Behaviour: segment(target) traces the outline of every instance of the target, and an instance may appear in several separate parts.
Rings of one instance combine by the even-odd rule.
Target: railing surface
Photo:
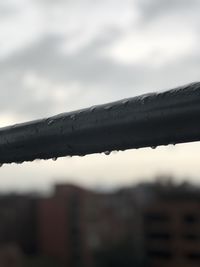
[[[63,156],[83,155],[103,152],[108,153],[114,150],[124,150],[133,148],[150,147],[187,142],[200,141],[200,82],[197,82],[164,92],[146,94],[112,103],[96,106],[90,108],[62,114],[52,117],[35,121],[2,128],[0,130],[0,164],[6,163],[17,162],[31,161],[35,159],[44,159],[55,158]]]

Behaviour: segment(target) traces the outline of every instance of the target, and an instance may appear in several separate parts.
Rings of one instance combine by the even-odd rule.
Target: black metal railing
[[[2,128],[0,130],[0,164],[15,162],[31,161],[35,159],[44,159],[55,158],[63,156],[83,155],[104,152],[108,153],[113,150],[124,150],[133,148],[150,147],[187,142],[200,141],[200,82],[197,82],[164,92],[146,94],[112,103],[96,106],[90,108],[62,114],[53,117]]]

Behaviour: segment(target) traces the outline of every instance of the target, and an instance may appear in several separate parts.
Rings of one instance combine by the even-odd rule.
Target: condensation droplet
[[[3,167],[4,164],[2,163],[0,163],[0,168]]]
[[[125,99],[127,100],[123,100],[122,103],[122,104],[127,105],[129,102],[129,100]]]
[[[72,120],[76,120],[76,116],[75,115],[71,115],[70,117]]]
[[[145,97],[141,97],[140,101],[141,99],[141,104],[144,105],[145,103]]]
[[[111,151],[105,151],[104,154],[106,155],[110,155],[111,153]]]
[[[83,111],[79,111],[78,114],[79,115],[83,113]]]
[[[109,110],[112,109],[112,106],[108,106],[110,105],[104,107],[105,110]]]
[[[90,108],[90,111],[93,112],[95,111],[96,107],[94,106]]]
[[[151,146],[152,149],[156,149],[158,147],[156,146]]]
[[[48,123],[46,124],[50,125],[54,123],[54,120],[48,120]]]
[[[55,157],[51,159],[54,161],[57,161],[57,157]]]

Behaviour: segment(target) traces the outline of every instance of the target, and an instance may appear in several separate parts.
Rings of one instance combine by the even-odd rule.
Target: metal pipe
[[[104,152],[108,153],[113,150],[122,150],[145,147],[155,147],[160,145],[164,145],[196,141],[200,141],[200,81],[171,90],[157,93],[151,93],[103,105],[95,106],[90,108],[62,114],[53,117],[2,128],[0,130],[0,164],[6,163],[30,161],[37,159],[44,159],[55,158],[63,156],[83,155]]]

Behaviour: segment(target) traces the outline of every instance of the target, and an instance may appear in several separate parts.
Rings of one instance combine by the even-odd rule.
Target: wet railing
[[[196,141],[200,141],[200,82],[198,82],[167,91],[163,92],[147,94],[103,105],[95,106],[90,108],[62,114],[48,118],[3,128],[0,129],[0,164],[15,162],[31,161],[35,159],[46,159],[64,156],[83,155],[104,152],[108,155],[110,151],[117,150],[124,150],[133,148],[150,147],[155,148],[156,146]]]

